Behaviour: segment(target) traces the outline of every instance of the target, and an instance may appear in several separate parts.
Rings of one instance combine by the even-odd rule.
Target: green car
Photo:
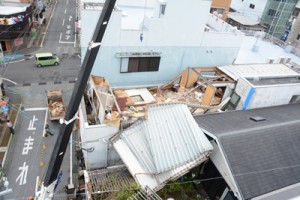
[[[52,53],[37,53],[35,56],[35,58],[36,66],[39,67],[47,66],[52,65],[56,66],[59,65],[59,59],[56,55],[55,57]]]

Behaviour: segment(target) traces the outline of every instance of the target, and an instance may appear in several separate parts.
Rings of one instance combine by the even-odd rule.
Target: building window
[[[232,93],[234,94],[232,94],[230,99],[228,103],[227,104],[224,109],[225,111],[230,110],[235,110],[240,100],[240,96],[238,95],[234,92]]]
[[[144,72],[157,71],[159,70],[160,58],[161,57],[127,57],[129,58],[123,57],[121,61],[121,73],[134,72]]]
[[[270,9],[268,11],[268,15],[271,16],[275,16],[276,12],[276,10]]]
[[[254,10],[255,6],[254,4],[250,4],[249,6],[252,10],[253,8]]]

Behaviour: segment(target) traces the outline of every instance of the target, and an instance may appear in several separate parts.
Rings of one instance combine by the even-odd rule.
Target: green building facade
[[[262,16],[261,23],[266,29],[266,32],[275,37],[281,39],[284,37],[287,27],[290,22],[293,11],[298,1],[299,0],[268,0],[264,11]]]

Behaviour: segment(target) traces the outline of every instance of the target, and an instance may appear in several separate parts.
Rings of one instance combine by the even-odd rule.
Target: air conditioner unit
[[[267,61],[267,63],[272,64],[276,61],[275,60],[274,58],[268,58]]]
[[[290,63],[291,62],[291,58],[286,58],[285,63]]]
[[[283,57],[279,58],[278,59],[278,63],[283,63],[281,64],[285,63],[285,58],[281,58]]]

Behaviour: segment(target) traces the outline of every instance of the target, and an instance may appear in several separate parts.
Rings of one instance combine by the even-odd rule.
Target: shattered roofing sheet
[[[124,163],[128,168],[128,169],[138,184],[143,188],[147,187],[147,186],[155,191],[157,191],[163,187],[168,181],[175,180],[181,176],[185,174],[191,169],[203,162],[207,160],[210,152],[204,153],[192,162],[186,164],[174,169],[158,174],[150,173],[143,168],[140,161],[133,153],[129,148],[129,146],[121,139],[119,139],[113,143],[116,150],[122,159]]]
[[[147,184],[151,188],[156,188],[162,183],[172,178],[177,177],[188,170],[206,160],[212,149],[212,146],[193,118],[187,106],[183,104],[160,104],[162,105],[150,106],[148,109],[148,115],[147,119],[139,121],[121,133],[118,137],[113,139],[114,146],[117,151],[129,170],[135,178],[143,181],[139,181],[140,184]]]
[[[139,122],[122,133],[121,137],[130,147],[130,148],[139,159],[144,167],[147,168],[150,173],[159,173],[173,169],[188,162],[190,162],[196,159],[203,153],[212,149],[212,146],[198,126],[191,114],[187,106],[183,104],[163,104],[165,105],[154,106],[150,106],[148,110],[148,119]]]

